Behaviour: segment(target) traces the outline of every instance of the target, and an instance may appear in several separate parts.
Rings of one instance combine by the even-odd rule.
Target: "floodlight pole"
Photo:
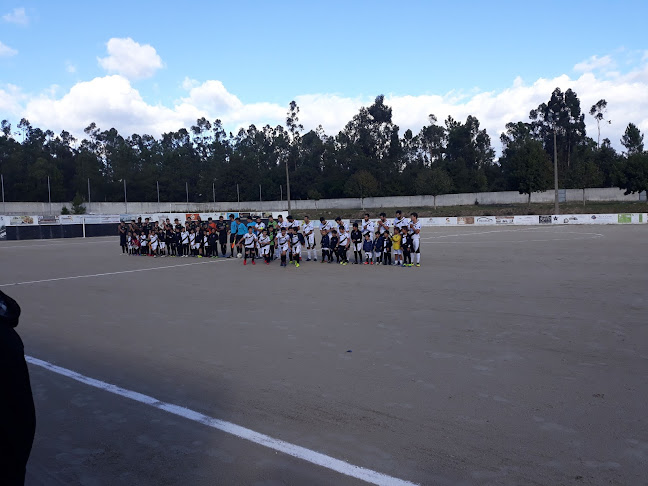
[[[556,215],[560,214],[559,207],[559,199],[558,176],[558,168],[557,157],[556,134],[556,128],[554,124],[553,137],[554,161],[554,179],[555,199],[555,203],[554,214]]]
[[[125,212],[128,213],[127,193],[127,190],[126,179],[123,180],[124,190],[125,209]]]
[[[48,175],[47,179],[48,187],[48,195],[49,207],[49,211],[50,215],[52,213],[51,194],[50,178]]]
[[[88,210],[90,209],[91,199],[90,181],[89,177],[87,180],[88,190]]]
[[[157,197],[158,206],[160,203],[160,196],[159,185],[159,181],[156,181]],[[158,209],[159,211],[159,208]]]
[[[4,189],[4,179],[3,174],[0,174],[0,180],[2,192],[3,212],[5,215],[6,213],[5,192]]]

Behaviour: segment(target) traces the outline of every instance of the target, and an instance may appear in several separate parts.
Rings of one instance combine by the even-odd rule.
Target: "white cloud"
[[[574,71],[579,72],[591,72],[597,70],[604,70],[612,68],[616,65],[611,56],[607,55],[600,57],[593,55],[588,59],[584,61],[578,63],[573,67]]]
[[[120,74],[131,80],[148,78],[154,75],[157,70],[164,66],[160,57],[152,46],[147,44],[142,45],[129,38],[111,38],[107,43],[107,51],[109,55],[103,58],[97,58],[100,66],[110,73],[115,73]]]
[[[14,8],[13,11],[2,16],[3,20],[7,22],[12,23],[19,25],[25,26],[29,24],[29,19],[27,15],[24,6],[19,8]]]
[[[239,127],[285,124],[289,98],[282,104],[263,102],[246,104],[217,80],[198,81],[187,78],[181,83],[187,93],[170,106],[147,103],[124,75],[112,75],[78,83],[61,96],[52,91],[28,97],[15,89],[0,91],[0,112],[11,114],[17,120],[24,116],[34,125],[58,131],[65,129],[81,136],[85,127],[94,120],[101,129],[116,128],[125,136],[135,133],[158,136],[164,132],[190,126],[203,116],[210,120],[221,119],[227,131],[235,132]],[[509,87],[498,91],[464,93],[455,91],[438,95],[414,95],[406,96],[386,95],[385,102],[393,108],[393,121],[401,127],[401,134],[409,128],[416,134],[428,122],[428,114],[435,113],[441,125],[448,115],[463,122],[469,114],[477,117],[490,136],[495,147],[499,147],[499,137],[508,122],[527,121],[530,110],[547,101],[555,88],[573,89],[579,97],[590,136],[596,137],[596,122],[587,114],[590,107],[603,97],[608,101],[608,118],[613,124],[602,126],[601,136],[610,138],[616,148],[620,148],[619,140],[629,122],[633,122],[644,131],[648,130],[648,65],[644,63],[614,78],[588,72],[575,78],[565,75],[549,79],[541,78],[529,84],[517,77]],[[294,97],[300,108],[300,120],[308,131],[321,124],[329,135],[335,135],[358,111],[359,107],[370,105],[374,98],[345,97],[335,94],[305,94]]]
[[[15,55],[19,52],[18,51],[8,46],[0,41],[0,58],[3,57],[10,57]]]
[[[71,74],[72,74],[76,73],[77,69],[76,65],[69,61],[66,61],[65,64],[66,71]]]

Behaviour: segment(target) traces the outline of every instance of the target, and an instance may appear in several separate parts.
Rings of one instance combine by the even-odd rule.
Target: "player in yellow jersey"
[[[393,244],[392,246],[394,255],[394,264],[398,266],[401,265],[402,261],[401,234],[395,231],[391,239]]]

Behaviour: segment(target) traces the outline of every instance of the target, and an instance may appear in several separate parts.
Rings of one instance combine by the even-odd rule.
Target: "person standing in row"
[[[374,232],[374,225],[373,221],[370,220],[370,216],[369,213],[365,213],[364,218],[362,222],[362,235],[364,236],[368,234],[371,240],[373,240]]]
[[[289,250],[289,242],[290,238],[287,234],[287,230],[285,226],[280,228],[280,232],[276,238],[276,245],[277,249],[280,254],[281,262],[280,266],[285,267],[287,266],[287,257]]]
[[[314,232],[314,225],[310,220],[309,216],[305,215],[304,218],[303,234],[307,251],[307,262],[312,260],[317,261],[317,255],[315,250],[316,246]]]
[[[417,212],[412,212],[410,216],[411,216],[410,228],[411,234],[412,247],[412,251],[415,255],[415,263],[417,267],[420,267],[420,238],[421,224],[419,221]]]
[[[268,236],[270,239],[270,243],[269,250],[271,259],[276,259],[275,250],[275,241],[278,231],[278,225],[271,214],[268,219],[267,228],[268,232]]]
[[[340,225],[339,229],[340,229],[338,245],[339,250],[340,254],[341,264],[346,266],[348,263],[347,253],[350,245],[350,236],[346,229],[344,225]]]
[[[362,263],[362,258],[363,240],[362,233],[359,229],[358,223],[353,223],[353,228],[350,235],[351,239],[351,244],[353,248],[354,256],[354,264]]]
[[[248,257],[251,258],[252,265],[255,265],[255,260],[257,241],[258,241],[257,237],[254,233],[254,227],[250,225],[246,227],[248,231],[244,236],[243,234],[242,242],[244,246],[244,258],[243,265],[247,265],[247,261]]]

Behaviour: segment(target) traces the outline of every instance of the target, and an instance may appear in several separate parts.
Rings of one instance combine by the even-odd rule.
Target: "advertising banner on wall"
[[[44,216],[39,216],[37,217],[37,221],[39,225],[52,225],[50,224],[56,225],[60,224],[59,217],[60,216],[54,215],[42,215]]]
[[[551,224],[552,222],[552,216],[550,215],[540,215],[539,218],[539,224]]]
[[[0,240],[6,240],[7,236],[6,229],[7,224],[8,226],[8,217],[0,216]]]
[[[535,225],[539,224],[539,216],[533,215],[522,215],[518,216],[514,216],[514,224],[517,225]]]
[[[15,226],[28,225],[34,225],[38,224],[37,221],[37,217],[24,215],[25,216],[11,216],[10,219],[9,225]]]
[[[497,225],[510,225],[514,224],[514,216],[495,216],[495,221]]]
[[[474,224],[475,220],[476,219],[472,216],[465,216],[461,217],[457,217],[457,224],[460,225],[466,225],[470,224],[470,225]]]
[[[496,218],[493,216],[480,216],[474,218],[474,223],[477,225],[495,225],[496,223]]]

